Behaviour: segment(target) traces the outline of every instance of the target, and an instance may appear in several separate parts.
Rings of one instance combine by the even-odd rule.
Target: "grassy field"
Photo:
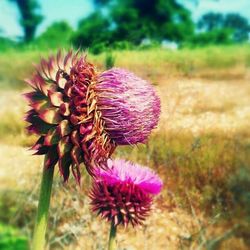
[[[127,231],[121,229],[118,238],[120,249],[207,249],[211,250],[222,249],[249,249],[250,245],[250,134],[249,130],[250,122],[250,46],[211,47],[202,49],[170,51],[157,49],[153,50],[127,51],[114,52],[116,66],[128,68],[154,83],[161,98],[162,112],[159,127],[155,130],[147,144],[134,147],[120,147],[116,153],[116,157],[121,157],[147,165],[158,171],[164,182],[164,190],[155,202],[155,209],[144,226],[135,231],[132,227]],[[33,156],[27,149],[33,143],[35,138],[26,134],[24,130],[25,123],[22,118],[27,107],[21,95],[27,88],[22,79],[27,77],[33,69],[31,65],[39,60],[39,56],[46,56],[48,52],[30,51],[9,51],[0,55],[0,153],[1,157],[0,172],[0,223],[20,229],[20,233],[30,239],[38,195],[38,187],[41,170],[42,158]],[[49,249],[84,249],[105,249],[108,226],[89,211],[87,193],[90,182],[89,176],[85,175],[81,188],[76,186],[73,179],[64,185],[57,172],[53,193],[50,224],[48,235]],[[97,56],[91,55],[88,57],[101,69],[105,68],[105,53]]]
[[[174,77],[179,77],[215,79],[235,79],[244,78],[250,65],[250,45],[241,45],[239,46],[222,46],[192,49],[172,50],[153,49],[145,50],[121,51],[114,51],[115,65],[120,67],[124,67],[132,70],[155,83],[165,82],[165,80]],[[0,76],[1,83],[0,88],[21,88],[25,87],[23,80],[34,69],[30,66],[34,63],[38,62],[40,57],[46,56],[52,52],[36,50],[25,50],[19,51],[13,50],[9,50],[0,54]],[[105,63],[106,52],[99,55],[90,55],[89,58],[97,65],[99,69],[104,69]]]

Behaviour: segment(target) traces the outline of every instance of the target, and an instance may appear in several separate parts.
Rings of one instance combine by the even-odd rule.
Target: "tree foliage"
[[[42,20],[42,16],[38,13],[39,7],[37,0],[8,0],[17,4],[20,12],[20,23],[24,31],[24,38],[25,42],[29,42],[34,39],[33,44],[43,47],[63,47],[73,43],[76,47],[91,48],[93,53],[98,53],[110,47],[114,49],[120,49],[133,48],[137,45],[144,46],[146,40],[150,47],[156,44],[158,46],[162,41],[166,42],[171,41],[181,45],[189,44],[196,45],[217,44],[247,41],[249,36],[250,26],[247,18],[235,13],[227,14],[216,13],[210,12],[203,15],[195,26],[190,13],[183,1],[175,0],[92,0],[95,7],[95,11],[80,21],[76,32],[65,22],[57,22],[48,27],[46,31],[34,40],[35,31]],[[189,0],[194,3],[200,0]],[[198,32],[195,32],[197,28]]]
[[[232,35],[231,34],[231,39],[236,42],[239,42],[248,40],[250,30],[250,26],[248,20],[244,17],[239,14],[235,13],[231,13],[224,15],[220,13],[214,13],[210,12],[203,15],[200,19],[198,23],[198,28],[206,32],[211,32],[217,30],[230,30]]]
[[[24,33],[24,39],[26,42],[30,42],[34,37],[37,27],[41,22],[43,18],[40,14],[36,13],[39,8],[39,6],[36,0],[11,0],[11,1],[16,3],[20,13],[20,25],[22,26]]]
[[[79,22],[78,29],[74,36],[73,37],[73,43],[78,47],[88,47],[98,43],[100,43],[111,40],[110,39],[110,35],[111,35],[108,29],[110,25],[110,21],[99,12],[98,11],[94,13],[83,19]]]
[[[198,22],[197,26],[198,28],[209,32],[215,29],[221,28],[223,27],[224,19],[223,14],[219,13],[216,13],[210,12],[203,15]]]
[[[118,4],[110,11],[116,26],[114,33],[118,40],[129,40],[135,43],[140,43],[142,39],[147,38],[160,41],[165,39],[168,40],[180,41],[184,39],[189,35],[193,33],[194,28],[190,13],[186,8],[174,0],[164,1],[166,0],[153,0],[149,1],[137,0],[128,0],[121,2],[124,4]]]
[[[213,30],[205,32],[199,33],[192,37],[190,40],[192,46],[198,46],[211,45],[226,44],[230,44],[232,43],[231,34],[232,34],[230,30],[228,29],[213,29]]]
[[[142,40],[146,38],[156,41],[168,40],[181,41],[192,35],[194,31],[194,25],[192,21],[190,12],[176,0],[152,0],[148,1],[142,0],[125,0],[121,1],[115,0],[94,0],[94,3],[99,7],[97,11],[81,21],[76,35],[74,38],[74,44],[85,47],[98,42],[105,42],[108,44],[112,44],[123,41],[127,41],[133,44],[140,44]],[[102,10],[102,7],[105,7],[105,15]]]
[[[70,44],[73,31],[72,27],[65,21],[61,21],[59,22],[55,22],[49,26],[45,32],[44,32],[34,41],[38,46],[43,47],[49,47],[51,48],[62,47],[66,46]]]
[[[227,15],[226,16],[224,22],[225,27],[233,30],[233,37],[235,41],[243,41],[248,40],[249,36],[250,29],[250,25],[247,18],[244,17],[236,13],[232,13]]]

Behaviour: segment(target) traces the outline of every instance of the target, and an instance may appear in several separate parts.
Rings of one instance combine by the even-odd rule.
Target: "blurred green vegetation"
[[[34,40],[34,46],[37,46],[38,48],[45,49],[51,49],[61,47],[61,48],[69,46],[73,32],[73,30],[66,21],[62,21],[60,22],[56,22],[50,25],[45,32],[40,35],[39,37]]]
[[[27,238],[22,235],[18,230],[13,228],[13,227],[0,223],[0,249],[5,250],[28,250],[28,242]]]
[[[167,49],[163,50],[159,48],[138,48],[126,50],[122,49],[113,50],[107,49],[103,52],[97,55],[89,54],[89,60],[93,62],[100,69],[111,68],[114,64],[118,67],[124,67],[132,70],[146,77],[150,77],[151,80],[157,82],[159,77],[168,75],[169,77],[174,76],[200,77],[216,79],[244,78],[247,70],[250,65],[250,45],[246,44],[244,45],[232,45],[210,46],[199,48],[185,48],[174,51]],[[5,51],[0,54],[0,89],[21,89],[27,86],[23,80],[33,72],[33,68],[32,64],[37,64],[42,57],[47,57],[47,55],[56,51],[56,49],[49,51],[45,47],[42,49],[27,48],[19,49],[13,49]]]
[[[43,20],[36,0],[9,0],[17,4],[21,17],[19,21],[24,33],[23,39],[18,42],[14,42],[6,37],[0,37],[0,51],[13,48],[30,48],[39,50],[44,49],[53,49],[61,47],[66,48],[72,46],[76,48],[89,49],[92,53],[97,54],[101,53],[109,49],[126,49],[143,48],[168,47],[175,48],[208,46],[211,45],[224,45],[240,43],[247,43],[249,40],[250,27],[248,19],[237,13],[231,13],[225,14],[209,12],[200,17],[196,24],[191,17],[191,12],[184,3],[176,0],[156,0],[152,1],[138,0],[127,0],[123,1],[113,0],[101,1],[103,0],[91,0],[95,6],[95,11],[91,13],[86,17],[80,20],[75,31],[66,21],[61,21],[53,23],[41,34],[35,37],[35,32],[38,26]],[[195,6],[196,0],[189,2]]]
[[[19,18],[19,22],[23,30],[24,35],[23,40],[24,42],[28,43],[34,38],[37,27],[42,21],[43,20],[43,16],[36,11],[40,8],[40,7],[36,0],[8,0],[16,4],[20,14]]]

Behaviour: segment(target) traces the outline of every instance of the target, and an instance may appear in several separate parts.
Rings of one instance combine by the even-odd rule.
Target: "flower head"
[[[46,159],[45,166],[49,167],[58,163],[60,171],[66,182],[70,173],[70,167],[78,183],[80,180],[80,174],[79,165],[84,162],[90,174],[93,174],[93,166],[106,166],[106,162],[113,152],[116,146],[120,144],[133,144],[139,142],[143,142],[158,122],[159,114],[159,100],[150,84],[138,78],[131,73],[118,69],[107,71],[102,74],[98,74],[93,64],[87,62],[86,57],[71,51],[64,56],[60,51],[56,56],[52,56],[47,60],[42,59],[41,62],[32,78],[27,80],[33,91],[25,95],[31,107],[26,116],[26,121],[31,124],[28,128],[28,132],[38,134],[40,137],[32,148],[36,150],[36,154],[46,154]]]
[[[96,86],[96,91],[98,94],[97,104],[101,107],[103,120],[105,121],[106,129],[107,132],[110,136],[117,144],[122,145],[141,143],[145,142],[153,128],[158,124],[160,112],[160,100],[151,84],[146,81],[141,79],[132,73],[126,70],[118,68],[113,68],[102,73],[98,78],[98,83]]]
[[[113,160],[115,161],[108,160],[108,168],[105,170],[96,168],[96,177],[93,182],[93,187],[90,193],[91,203],[93,210],[108,220],[113,222],[115,225],[122,224],[126,226],[130,224],[134,225],[141,224],[148,214],[151,208],[153,196],[159,193],[162,187],[162,181],[151,169],[122,160]]]

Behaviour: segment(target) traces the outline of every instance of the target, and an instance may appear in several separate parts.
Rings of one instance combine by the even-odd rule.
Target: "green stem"
[[[45,237],[48,219],[48,215],[50,203],[51,191],[52,187],[54,170],[54,166],[53,166],[49,168],[48,169],[44,167],[40,190],[40,194],[38,207],[36,221],[33,238],[32,246],[32,250],[44,250],[45,246]]]
[[[112,220],[111,224],[110,233],[109,237],[108,250],[115,250],[117,249],[116,242],[116,227],[113,222]]]

